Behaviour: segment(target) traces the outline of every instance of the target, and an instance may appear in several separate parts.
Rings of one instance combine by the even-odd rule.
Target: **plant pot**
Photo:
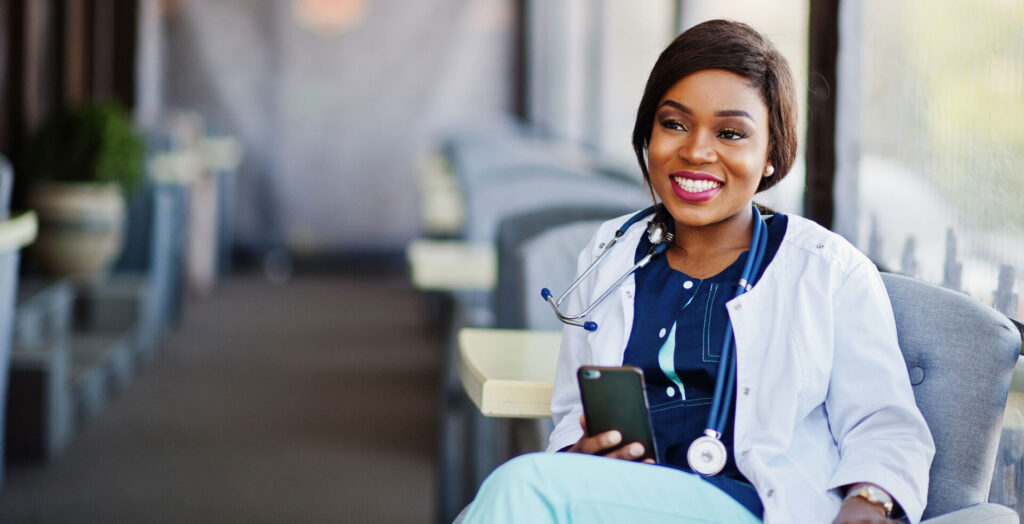
[[[30,187],[28,205],[37,212],[39,223],[38,239],[29,251],[44,269],[55,276],[68,276],[81,281],[97,280],[104,277],[123,248],[123,234],[126,210],[125,202],[119,186],[111,184],[67,183],[42,183]]]

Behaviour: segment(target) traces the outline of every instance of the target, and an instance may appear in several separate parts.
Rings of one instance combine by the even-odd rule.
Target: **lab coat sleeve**
[[[551,410],[554,424],[554,428],[550,436],[547,451],[553,452],[575,443],[584,435],[578,419],[583,411],[575,372],[585,361],[585,357],[588,332],[579,327],[564,325],[563,332],[552,396]],[[593,278],[584,281],[576,291],[568,297],[563,311],[576,312],[583,310],[585,302],[590,299]],[[595,258],[592,254],[597,236],[599,232],[588,244],[578,258],[576,276],[590,265]]]
[[[925,421],[915,403],[904,360],[898,345],[895,323],[889,300],[880,276],[872,264],[865,259],[854,266],[833,296],[834,352],[826,403],[829,423],[840,453],[840,462],[829,482],[829,489],[861,482],[871,482],[884,488],[904,510],[912,523],[919,522],[926,503],[929,470],[934,451],[934,444]]]

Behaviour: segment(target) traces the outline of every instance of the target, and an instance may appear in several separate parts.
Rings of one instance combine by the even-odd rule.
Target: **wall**
[[[381,0],[323,2],[357,10],[353,25],[330,30],[300,25],[295,11],[300,2],[285,0],[178,0],[163,12],[163,96],[159,106],[199,110],[206,118],[208,131],[240,135],[247,149],[239,190],[237,236],[244,245],[259,247],[282,241],[299,254],[397,250],[419,231],[415,178],[417,159],[439,130],[495,118],[508,111],[513,99],[512,67],[515,14],[511,0],[435,0],[412,2]]]

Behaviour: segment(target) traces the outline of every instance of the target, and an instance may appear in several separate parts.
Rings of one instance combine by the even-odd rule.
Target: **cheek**
[[[767,156],[766,148],[756,147],[745,151],[736,151],[735,154],[729,156],[727,163],[730,170],[735,174],[744,176],[753,179],[752,183],[756,184],[763,174],[763,170]]]
[[[658,138],[656,135],[652,135],[648,150],[648,163],[649,171],[654,172],[660,168],[673,154],[674,150],[671,141]]]

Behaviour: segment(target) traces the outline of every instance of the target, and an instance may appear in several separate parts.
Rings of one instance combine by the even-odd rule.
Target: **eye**
[[[732,128],[725,128],[720,131],[718,135],[721,138],[728,140],[738,140],[749,137],[747,134],[739,130]]]
[[[685,124],[681,121],[676,119],[668,118],[664,118],[659,121],[661,126],[667,129],[686,132],[687,130]]]

